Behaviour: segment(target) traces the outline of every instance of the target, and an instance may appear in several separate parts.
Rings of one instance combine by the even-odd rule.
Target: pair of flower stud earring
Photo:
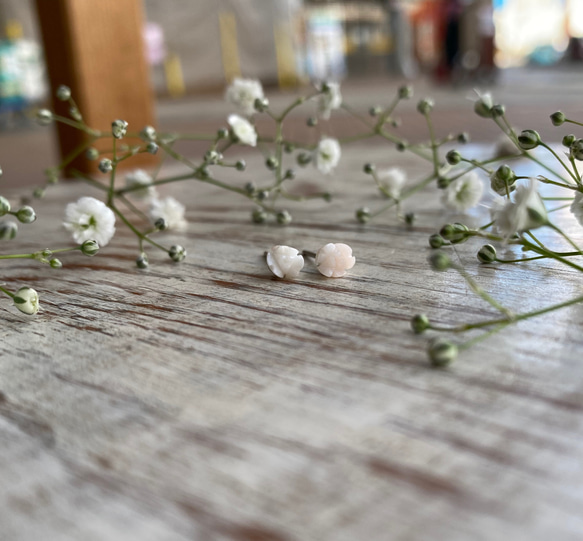
[[[301,253],[296,249],[292,247],[283,245],[276,245],[271,247],[265,254],[267,265],[273,274],[278,277],[284,279],[293,279],[298,276],[304,265],[304,257],[309,257],[314,259],[318,271],[325,276],[335,278],[344,276],[347,270],[351,269],[354,265],[356,260],[352,253],[351,247],[342,243],[328,243],[320,248],[317,252],[303,251]]]

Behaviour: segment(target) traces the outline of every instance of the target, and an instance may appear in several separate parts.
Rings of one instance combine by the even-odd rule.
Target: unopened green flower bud
[[[267,110],[269,106],[269,102],[267,98],[263,97],[264,98],[256,98],[254,102],[254,106],[255,110],[259,112],[263,112]]]
[[[495,247],[490,244],[484,244],[480,249],[477,254],[477,259],[482,263],[491,263],[496,260],[496,251]]]
[[[57,88],[56,92],[56,96],[58,100],[62,101],[66,101],[70,99],[71,95],[71,91],[69,87],[65,85],[61,85]]]
[[[572,157],[579,161],[583,161],[583,139],[578,139],[571,145],[570,150]]]
[[[295,171],[292,169],[287,169],[284,174],[283,178],[285,179],[283,180],[291,180],[295,179],[296,175]]]
[[[390,123],[392,127],[397,128],[401,126],[401,120],[399,119],[391,119]]]
[[[47,109],[39,109],[36,114],[37,122],[41,125],[47,125],[51,123],[53,119],[53,116],[52,112]]]
[[[144,142],[148,142],[155,141],[157,136],[157,134],[156,130],[153,126],[147,125],[140,131],[139,136]]]
[[[554,126],[560,126],[565,122],[566,118],[566,116],[560,111],[558,111],[550,115],[551,121]]]
[[[278,159],[273,156],[271,156],[266,159],[265,163],[266,167],[270,170],[275,170],[278,166]]]
[[[222,154],[218,152],[215,150],[209,150],[205,153],[204,158],[205,162],[210,165],[215,165],[219,163],[223,158]]]
[[[505,109],[504,105],[498,104],[497,104],[492,107],[491,112],[492,118],[496,118],[504,116],[505,112]]]
[[[444,189],[448,187],[451,184],[452,180],[446,177],[442,177],[440,176],[437,180],[437,187],[440,189]]]
[[[411,212],[409,212],[405,214],[404,219],[406,224],[411,226],[412,225],[414,224],[416,217],[415,213]]]
[[[375,170],[375,165],[370,163],[366,163],[363,167],[363,169],[364,173],[368,174],[372,174]]]
[[[8,200],[2,196],[0,196],[0,216],[3,216],[10,212],[11,208],[11,206]]]
[[[154,142],[149,142],[146,147],[146,152],[152,155],[158,154],[157,153],[160,147]]]
[[[450,258],[445,252],[441,251],[437,251],[432,253],[429,257],[429,262],[433,270],[440,271],[444,271],[450,268],[451,264]]]
[[[474,110],[477,115],[484,118],[492,118],[492,113],[493,103],[492,98],[490,94],[484,94],[479,97],[474,104]]]
[[[318,123],[318,121],[316,117],[309,117],[306,121],[306,125],[309,127],[315,127]]]
[[[453,223],[444,225],[439,232],[442,237],[453,244],[457,244],[466,241],[469,237],[468,233],[469,229],[466,225],[459,223]]]
[[[252,213],[252,220],[254,223],[261,224],[266,222],[267,220],[267,213],[262,209],[255,209]]]
[[[81,246],[80,245],[80,250],[83,254],[87,256],[92,257],[97,254],[100,248],[98,242],[94,240],[90,239],[83,242]]]
[[[141,269],[145,269],[149,267],[149,263],[147,254],[143,251],[136,259],[136,266]]]
[[[380,115],[382,111],[382,108],[379,106],[374,106],[369,108],[369,114],[371,117],[375,117]]]
[[[29,224],[36,220],[36,214],[33,208],[27,205],[25,205],[18,209],[15,215],[18,220],[22,223]]]
[[[252,195],[256,192],[257,188],[255,184],[253,182],[249,182],[245,184],[244,189],[245,190],[247,194]]]
[[[35,315],[40,309],[39,297],[37,292],[33,289],[28,287],[23,287],[18,290],[13,298],[14,304],[20,311],[28,315]]]
[[[229,136],[229,131],[228,129],[223,127],[223,128],[218,129],[217,132],[216,136],[217,140],[223,140],[228,138]]]
[[[51,268],[58,269],[62,268],[63,264],[62,263],[59,259],[55,258],[52,258],[49,263]]]
[[[187,254],[185,248],[180,245],[173,245],[168,252],[169,257],[175,262],[180,262],[184,260]]]
[[[262,201],[266,200],[269,196],[269,192],[266,190],[261,190],[256,193],[256,198],[261,201]]]
[[[108,158],[103,158],[99,163],[98,168],[100,172],[104,173],[108,173],[112,171],[113,166],[112,161]]]
[[[450,150],[446,155],[446,160],[448,164],[452,165],[456,165],[460,163],[462,159],[461,155],[458,150],[453,149],[455,150]]]
[[[40,199],[44,197],[45,193],[45,189],[41,187],[37,187],[33,192],[33,197]]]
[[[398,91],[398,95],[400,99],[410,99],[413,95],[413,88],[409,85],[404,85],[400,87]]]
[[[154,227],[159,231],[163,231],[167,230],[169,226],[167,220],[161,217],[154,222]]]
[[[466,144],[470,141],[470,137],[468,133],[466,132],[461,132],[457,137],[457,141],[462,144]]]
[[[400,152],[404,152],[407,148],[407,143],[402,141],[397,143],[396,144],[396,150]]]
[[[4,221],[0,223],[0,239],[5,240],[10,240],[14,239],[18,231],[18,227],[17,223],[10,221]]]
[[[287,225],[292,222],[292,217],[290,213],[286,210],[282,210],[282,211],[277,212],[276,217],[278,224],[283,225]]]
[[[445,367],[455,361],[458,355],[458,347],[453,343],[441,337],[438,337],[431,340],[429,344],[428,351],[429,359],[433,367]]]
[[[122,139],[126,135],[127,131],[128,124],[125,120],[117,119],[112,122],[111,128],[113,137],[117,139]]]
[[[520,147],[524,150],[530,150],[536,148],[541,142],[540,136],[537,131],[531,129],[522,131],[518,138],[518,143]]]
[[[322,199],[327,202],[331,202],[332,200],[332,194],[329,192],[324,192],[322,195]]]
[[[371,215],[370,210],[366,207],[362,207],[356,210],[356,217],[359,222],[365,224],[363,223],[367,223],[371,218]]]
[[[99,150],[93,147],[91,147],[86,150],[86,154],[85,154],[87,159],[93,161],[99,158],[100,152],[99,154]]]
[[[295,146],[291,143],[285,143],[284,146],[284,151],[289,154],[290,153],[291,153],[295,150]]]
[[[437,233],[430,235],[429,240],[429,244],[431,248],[436,249],[441,248],[445,243],[445,241],[441,235]]]
[[[565,135],[562,140],[562,143],[564,147],[570,148],[572,144],[576,141],[576,136],[572,134],[568,134],[570,135]]]
[[[299,166],[305,166],[309,164],[312,159],[312,155],[306,152],[302,152],[297,155],[296,160]]]
[[[430,324],[429,318],[424,314],[417,314],[412,318],[410,323],[411,327],[415,334],[420,334],[429,328]]]
[[[434,101],[430,98],[427,98],[420,100],[417,105],[417,108],[418,112],[424,115],[428,115],[432,110],[434,106]]]
[[[515,189],[516,175],[514,171],[507,165],[503,164],[490,176],[490,183],[492,190],[501,195],[505,195]]]
[[[236,170],[239,171],[244,171],[246,168],[246,162],[243,160],[238,160],[235,165]]]

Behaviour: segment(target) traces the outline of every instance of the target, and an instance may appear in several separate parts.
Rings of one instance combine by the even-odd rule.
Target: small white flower
[[[579,223],[579,224],[583,226],[583,192],[576,191],[574,199],[570,207],[571,212]]]
[[[352,268],[356,262],[355,258],[352,254],[352,250],[350,246],[342,243],[328,243],[319,249],[316,254],[315,262],[319,272],[327,277],[341,277],[345,275],[347,270]]]
[[[496,227],[504,237],[508,238],[514,235],[515,233],[537,228],[548,223],[548,217],[546,208],[538,192],[538,182],[532,178],[527,186],[521,185],[516,189],[514,202],[509,200],[502,209],[495,213]]]
[[[257,134],[253,125],[247,119],[235,114],[233,114],[228,117],[228,122],[234,134],[239,140],[240,142],[255,147],[257,142]]]
[[[128,194],[138,199],[146,199],[156,197],[157,195],[155,187],[151,185],[153,179],[147,172],[141,169],[137,169],[130,172],[125,176],[126,187],[132,189]]]
[[[185,207],[174,198],[169,196],[163,199],[152,198],[150,209],[150,218],[154,224],[157,220],[161,218],[165,220],[168,229],[172,229],[176,231],[181,231],[185,230],[187,226],[187,222],[184,216],[185,214]]]
[[[470,172],[452,181],[443,192],[441,199],[444,206],[451,210],[462,212],[467,210],[477,205],[482,197],[483,189],[483,184],[476,172],[470,170]]]
[[[395,168],[386,169],[377,171],[376,175],[379,182],[390,197],[394,199],[399,199],[402,188],[406,181],[406,173],[401,169]]]
[[[315,152],[315,160],[316,166],[321,173],[328,174],[337,166],[341,156],[341,148],[339,143],[336,139],[330,138],[325,138],[320,140]]]
[[[258,80],[235,78],[232,84],[227,89],[225,97],[227,101],[235,105],[241,113],[247,116],[251,116],[255,112],[254,105],[256,99],[264,99],[264,94],[263,89],[261,84]]]
[[[112,210],[102,202],[92,197],[82,197],[77,202],[68,204],[65,210],[65,220],[63,224],[66,229],[71,232],[75,241],[80,244],[88,240],[95,240],[102,247],[108,244],[115,232],[115,216]]]
[[[297,249],[283,245],[275,245],[270,248],[266,255],[266,261],[269,268],[274,275],[280,278],[287,279],[292,279],[298,276],[304,265],[304,259]]]
[[[339,83],[333,82],[324,83],[328,90],[318,96],[318,110],[322,118],[326,120],[330,119],[331,111],[340,108],[342,101],[342,97],[340,91],[340,87]]]
[[[38,293],[34,289],[27,287],[23,287],[18,290],[13,298],[15,306],[22,312],[28,315],[34,315],[39,311],[40,307]]]

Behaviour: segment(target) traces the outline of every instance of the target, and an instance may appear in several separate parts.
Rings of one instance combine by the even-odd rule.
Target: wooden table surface
[[[353,219],[355,207],[380,203],[371,180],[360,172],[364,147],[347,148],[336,176],[322,180],[312,169],[302,173],[298,186],[316,179],[338,196],[331,204],[316,201],[291,209],[295,220],[289,227],[253,225],[249,219],[249,201],[205,185],[167,187],[164,193],[178,196],[187,204],[188,232],[166,237],[187,247],[190,256],[179,265],[152,251],[149,271],[135,269],[136,241],[121,224],[113,242],[92,259],[78,254],[63,257],[64,268],[58,271],[27,261],[3,264],[2,280],[12,288],[28,285],[40,292],[43,313],[30,319],[3,302],[0,350],[0,539],[4,541],[99,541],[234,540],[238,541],[583,540],[583,307],[577,306],[514,326],[462,354],[456,364],[445,370],[430,369],[425,353],[428,338],[409,331],[409,317],[420,311],[442,324],[477,320],[493,313],[454,272],[434,273],[427,264],[427,236],[449,219],[426,193],[406,202],[405,209],[418,211],[418,223],[410,230],[388,214],[363,227]],[[478,242],[458,246],[457,256],[485,289],[504,298],[514,310],[528,310],[572,297],[581,289],[580,276],[546,261],[515,267],[474,264]],[[346,279],[325,279],[309,266],[293,283],[274,279],[263,262],[262,252],[277,243],[313,250],[328,242],[350,243],[358,261]],[[40,217],[34,225],[21,227],[19,246],[31,250],[69,245],[70,239],[60,225],[64,205],[91,190],[83,185],[56,185],[36,207]],[[380,147],[369,150],[369,159],[383,165],[402,165],[413,178],[425,171],[424,165]],[[561,219],[574,237],[582,241],[580,228],[564,212]]]

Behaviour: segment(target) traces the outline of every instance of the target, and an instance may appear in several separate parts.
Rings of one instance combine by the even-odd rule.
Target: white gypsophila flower
[[[379,182],[389,196],[394,199],[399,199],[402,188],[406,181],[406,174],[401,168],[390,168],[377,171],[376,174]]]
[[[319,249],[316,254],[315,261],[318,271],[326,277],[341,277],[345,275],[347,270],[352,268],[355,264],[355,257],[353,256],[351,247],[343,243],[328,243]]]
[[[275,245],[270,248],[266,255],[266,261],[269,268],[274,275],[280,278],[287,279],[292,279],[298,276],[304,265],[304,259],[297,249],[283,245]]]
[[[185,207],[181,203],[171,196],[161,199],[155,198],[151,200],[150,211],[150,217],[153,223],[154,223],[161,218],[165,220],[168,229],[172,229],[176,231],[184,231],[187,226],[187,222],[185,218]]]
[[[315,152],[315,164],[319,171],[324,174],[329,174],[337,165],[341,156],[341,148],[339,143],[336,139],[330,138],[325,138],[320,140]]]
[[[518,187],[515,193],[514,201],[508,200],[502,209],[495,213],[495,224],[496,228],[504,237],[509,238],[518,232],[522,232],[540,227],[548,223],[548,217],[546,208],[538,192],[538,183],[535,178],[530,180],[527,186],[522,185]]]
[[[77,202],[68,204],[65,210],[65,220],[63,224],[66,229],[71,232],[75,241],[80,244],[88,240],[95,240],[102,247],[108,244],[115,232],[115,215],[111,209],[107,207],[104,203],[92,197],[81,197]]]
[[[321,93],[318,97],[318,111],[321,117],[326,120],[330,119],[331,111],[340,108],[342,101],[342,96],[340,92],[340,87],[339,83],[333,82],[328,82],[321,86],[326,86],[327,90]]]
[[[231,85],[227,88],[225,97],[227,101],[235,105],[241,113],[247,116],[251,116],[255,111],[254,104],[256,99],[264,99],[264,94],[263,89],[261,84],[258,80],[235,78]]]
[[[257,134],[254,126],[246,119],[236,114],[233,114],[228,116],[228,124],[230,125],[233,132],[240,142],[255,147],[257,142]]]
[[[21,287],[16,293],[13,299],[15,306],[22,312],[28,315],[35,315],[40,309],[39,297],[37,292],[33,289],[28,287]]]
[[[583,192],[576,191],[574,199],[570,207],[571,212],[579,223],[579,224],[583,226]]]
[[[129,195],[138,199],[146,199],[156,197],[157,195],[155,187],[151,185],[153,180],[151,176],[145,171],[141,169],[137,169],[126,174],[125,179],[126,187],[131,189]]]
[[[473,170],[452,181],[444,190],[441,199],[444,206],[449,209],[454,211],[463,212],[477,205],[482,197],[483,189],[483,184],[478,175]]]
[[[488,205],[486,205],[488,209],[490,215],[491,221],[495,221],[497,215],[505,206],[508,201],[508,199],[502,196],[498,195],[494,195]]]

